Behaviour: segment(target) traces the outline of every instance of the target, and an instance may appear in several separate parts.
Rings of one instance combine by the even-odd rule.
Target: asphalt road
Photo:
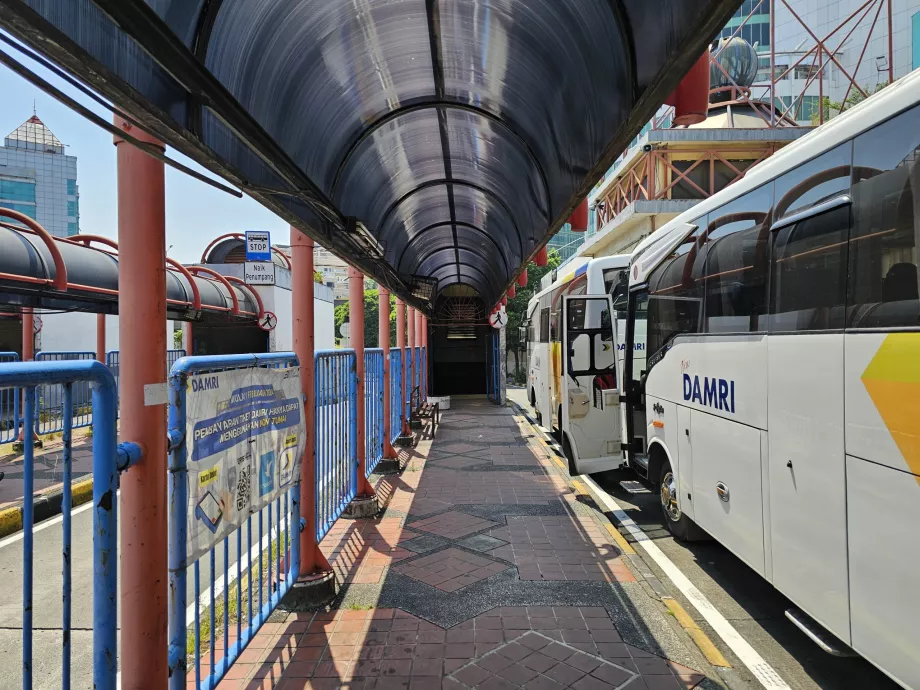
[[[33,647],[34,671],[34,689],[41,690],[60,689],[62,658],[62,526],[59,517],[36,525],[34,536]],[[76,508],[72,515],[72,688],[92,688],[92,502]],[[21,532],[0,541],[0,689],[21,687],[23,545]],[[210,583],[209,558],[205,555],[200,562],[200,579],[203,597],[207,603]],[[234,579],[237,554],[235,537],[231,537],[229,547],[230,578]],[[223,578],[223,548],[221,544],[215,551],[215,572],[218,578]],[[194,570],[192,566],[188,570],[188,604],[195,602]],[[258,539],[257,516],[253,516],[253,540]],[[244,554],[248,551],[244,534]],[[219,581],[216,594],[223,588]]]
[[[637,479],[631,472],[620,470],[591,476],[611,496],[628,515],[711,602],[735,628],[776,671],[793,690],[830,690],[858,688],[877,690],[897,690],[898,686],[864,659],[833,657],[822,651],[784,617],[785,610],[794,606],[791,602],[729,551],[714,541],[687,544],[674,541],[662,523],[657,493],[631,495],[621,488],[620,481]],[[719,637],[702,619],[690,605],[684,602],[685,608],[734,666],[722,678],[732,688],[760,687]],[[530,412],[524,389],[509,389],[507,396]],[[681,598],[676,588],[653,563],[651,569],[675,597]]]

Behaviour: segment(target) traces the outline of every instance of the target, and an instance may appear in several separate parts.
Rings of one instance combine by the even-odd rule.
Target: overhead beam
[[[506,271],[511,271],[508,261],[503,251],[493,237],[477,226],[466,222],[458,221],[454,225],[472,230],[478,233],[484,238],[492,243],[499,255],[505,267]],[[412,245],[426,233],[437,228],[451,225],[451,222],[441,222],[428,225],[411,238],[400,254],[397,260],[396,267],[397,272],[401,269],[402,262],[406,254]]]
[[[509,218],[518,240],[520,246],[521,256],[526,255],[522,236],[514,215],[507,203],[495,192],[472,182],[453,180],[449,183],[458,186],[471,188],[495,201],[505,212]],[[378,233],[385,228],[390,217],[401,205],[415,194],[428,188],[447,185],[449,181],[445,179],[435,179],[422,184],[405,194],[394,202],[385,212],[382,220],[378,226]],[[450,221],[452,226],[456,226],[456,220],[452,217]],[[385,237],[381,234],[377,238],[385,242]]]
[[[499,116],[479,106],[442,99],[443,100],[427,100],[400,107],[387,113],[371,123],[349,144],[342,155],[334,177],[330,195],[333,199],[337,198],[338,186],[351,160],[363,142],[370,138],[384,126],[414,112],[436,109],[443,111],[455,110],[476,115],[483,118],[507,132],[531,161],[540,181],[546,203],[546,216],[552,218],[552,203],[548,181],[545,171],[530,143],[521,133],[520,128],[509,119],[507,115]]]

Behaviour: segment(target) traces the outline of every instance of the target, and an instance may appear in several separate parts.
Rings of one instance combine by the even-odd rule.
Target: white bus
[[[659,487],[664,520],[676,538],[691,539],[706,531],[769,581],[813,620],[794,609],[787,614],[812,637],[824,635],[815,621],[905,687],[920,688],[920,280],[920,70],[904,78],[756,166],[743,179],[665,225],[635,249],[629,271],[624,381],[628,462]],[[639,344],[646,344],[647,362],[628,356]]]
[[[562,443],[571,474],[593,473],[616,468],[622,463],[621,430],[624,420],[619,394],[618,371],[622,370],[624,343],[616,341],[613,334],[612,301],[614,297],[625,305],[629,256],[621,255],[594,259],[576,258],[553,284],[533,297],[528,304],[526,330],[528,365],[528,396],[540,423],[555,433]],[[567,331],[570,344],[567,359],[569,374],[562,376],[562,345]],[[570,304],[570,319],[564,320],[562,316],[563,303]]]

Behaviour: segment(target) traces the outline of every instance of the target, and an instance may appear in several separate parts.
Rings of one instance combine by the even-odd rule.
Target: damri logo
[[[683,373],[683,399],[726,412],[735,413],[735,382],[719,378],[704,377],[701,385],[699,376]]]

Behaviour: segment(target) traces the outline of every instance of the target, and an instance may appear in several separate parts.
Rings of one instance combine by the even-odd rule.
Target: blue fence
[[[55,383],[41,385],[38,391],[38,414],[34,424],[37,434],[63,432],[65,415],[64,406],[64,385]],[[93,422],[92,392],[88,381],[81,381],[73,384],[71,389],[72,405],[69,412],[72,416],[72,428],[89,427]],[[94,360],[96,353],[87,351],[57,351],[53,352],[39,352],[34,359],[39,362],[79,361]]]
[[[420,402],[426,401],[428,397],[427,382],[428,384],[427,357],[427,348],[421,348],[419,355],[420,386]]]
[[[194,588],[193,592],[194,608],[191,646],[189,640],[187,608],[189,596],[187,579],[188,561],[187,531],[189,487],[186,438],[186,384],[191,374],[256,367],[284,368],[298,365],[292,352],[266,354],[187,357],[178,360],[170,371],[169,420],[169,582],[170,600],[169,623],[169,689],[185,690],[188,656],[192,657],[196,689],[215,688],[293,584],[299,574],[300,484],[297,479],[290,490],[247,519],[246,524],[222,540],[221,549],[214,548],[193,563]],[[209,639],[203,640],[201,614],[201,562],[206,559],[209,583],[208,620]],[[215,595],[218,570],[222,570],[222,594]],[[207,663],[202,667],[202,643],[209,645]],[[222,620],[217,619],[218,606],[222,607]],[[235,639],[230,643],[230,633],[235,627]],[[237,562],[232,569],[229,562],[235,558]],[[234,603],[237,611],[230,620]],[[254,522],[258,531],[254,538]]]
[[[140,448],[132,444],[116,445],[115,409],[116,399],[114,378],[106,366],[96,361],[45,361],[0,363],[0,387],[10,394],[24,393],[23,418],[26,429],[32,429],[37,421],[39,393],[50,388],[60,391],[60,420],[63,433],[62,478],[65,486],[69,486],[72,478],[72,430],[78,415],[74,409],[78,390],[91,390],[91,404],[96,412],[93,422],[93,652],[93,687],[102,690],[115,690],[117,674],[117,517],[115,496],[118,488],[118,473],[138,460]],[[22,688],[31,688],[33,683],[33,592],[34,506],[30,499],[23,504]],[[62,501],[62,688],[71,688],[71,647],[72,576],[70,560],[72,541],[70,492],[65,490]],[[23,495],[30,498],[34,492],[34,466],[33,445],[25,442],[23,465],[24,478]]]
[[[17,440],[19,427],[21,391],[15,388],[2,388],[0,392],[0,443],[9,443]],[[0,352],[0,363],[10,363],[19,361],[19,355],[15,352]]]
[[[366,475],[369,476],[383,458],[386,427],[384,415],[384,354],[382,348],[365,349],[365,435]]]
[[[115,350],[106,352],[106,364],[111,369],[116,381],[116,388],[118,388],[120,380],[119,376],[120,372],[120,351]],[[167,351],[167,371],[170,371],[174,363],[186,355],[185,349],[172,349]],[[120,416],[120,407],[119,409],[119,418]]]
[[[499,332],[493,329],[490,339],[487,374],[487,396],[492,402],[501,403],[501,388],[500,347]]]
[[[358,464],[357,441],[357,415],[356,356],[354,350],[319,350],[315,357],[315,387],[317,404],[315,410],[316,528],[317,543],[322,539],[357,492]]]
[[[404,400],[403,383],[402,350],[392,349],[390,353],[390,411],[389,430],[391,443],[395,443],[396,439],[402,435],[402,401]]]
[[[405,351],[405,373],[404,377],[406,390],[404,391],[405,409],[405,419],[410,420],[413,412],[411,408],[412,402],[414,373],[413,364],[414,360],[413,353],[413,349],[407,347]]]

